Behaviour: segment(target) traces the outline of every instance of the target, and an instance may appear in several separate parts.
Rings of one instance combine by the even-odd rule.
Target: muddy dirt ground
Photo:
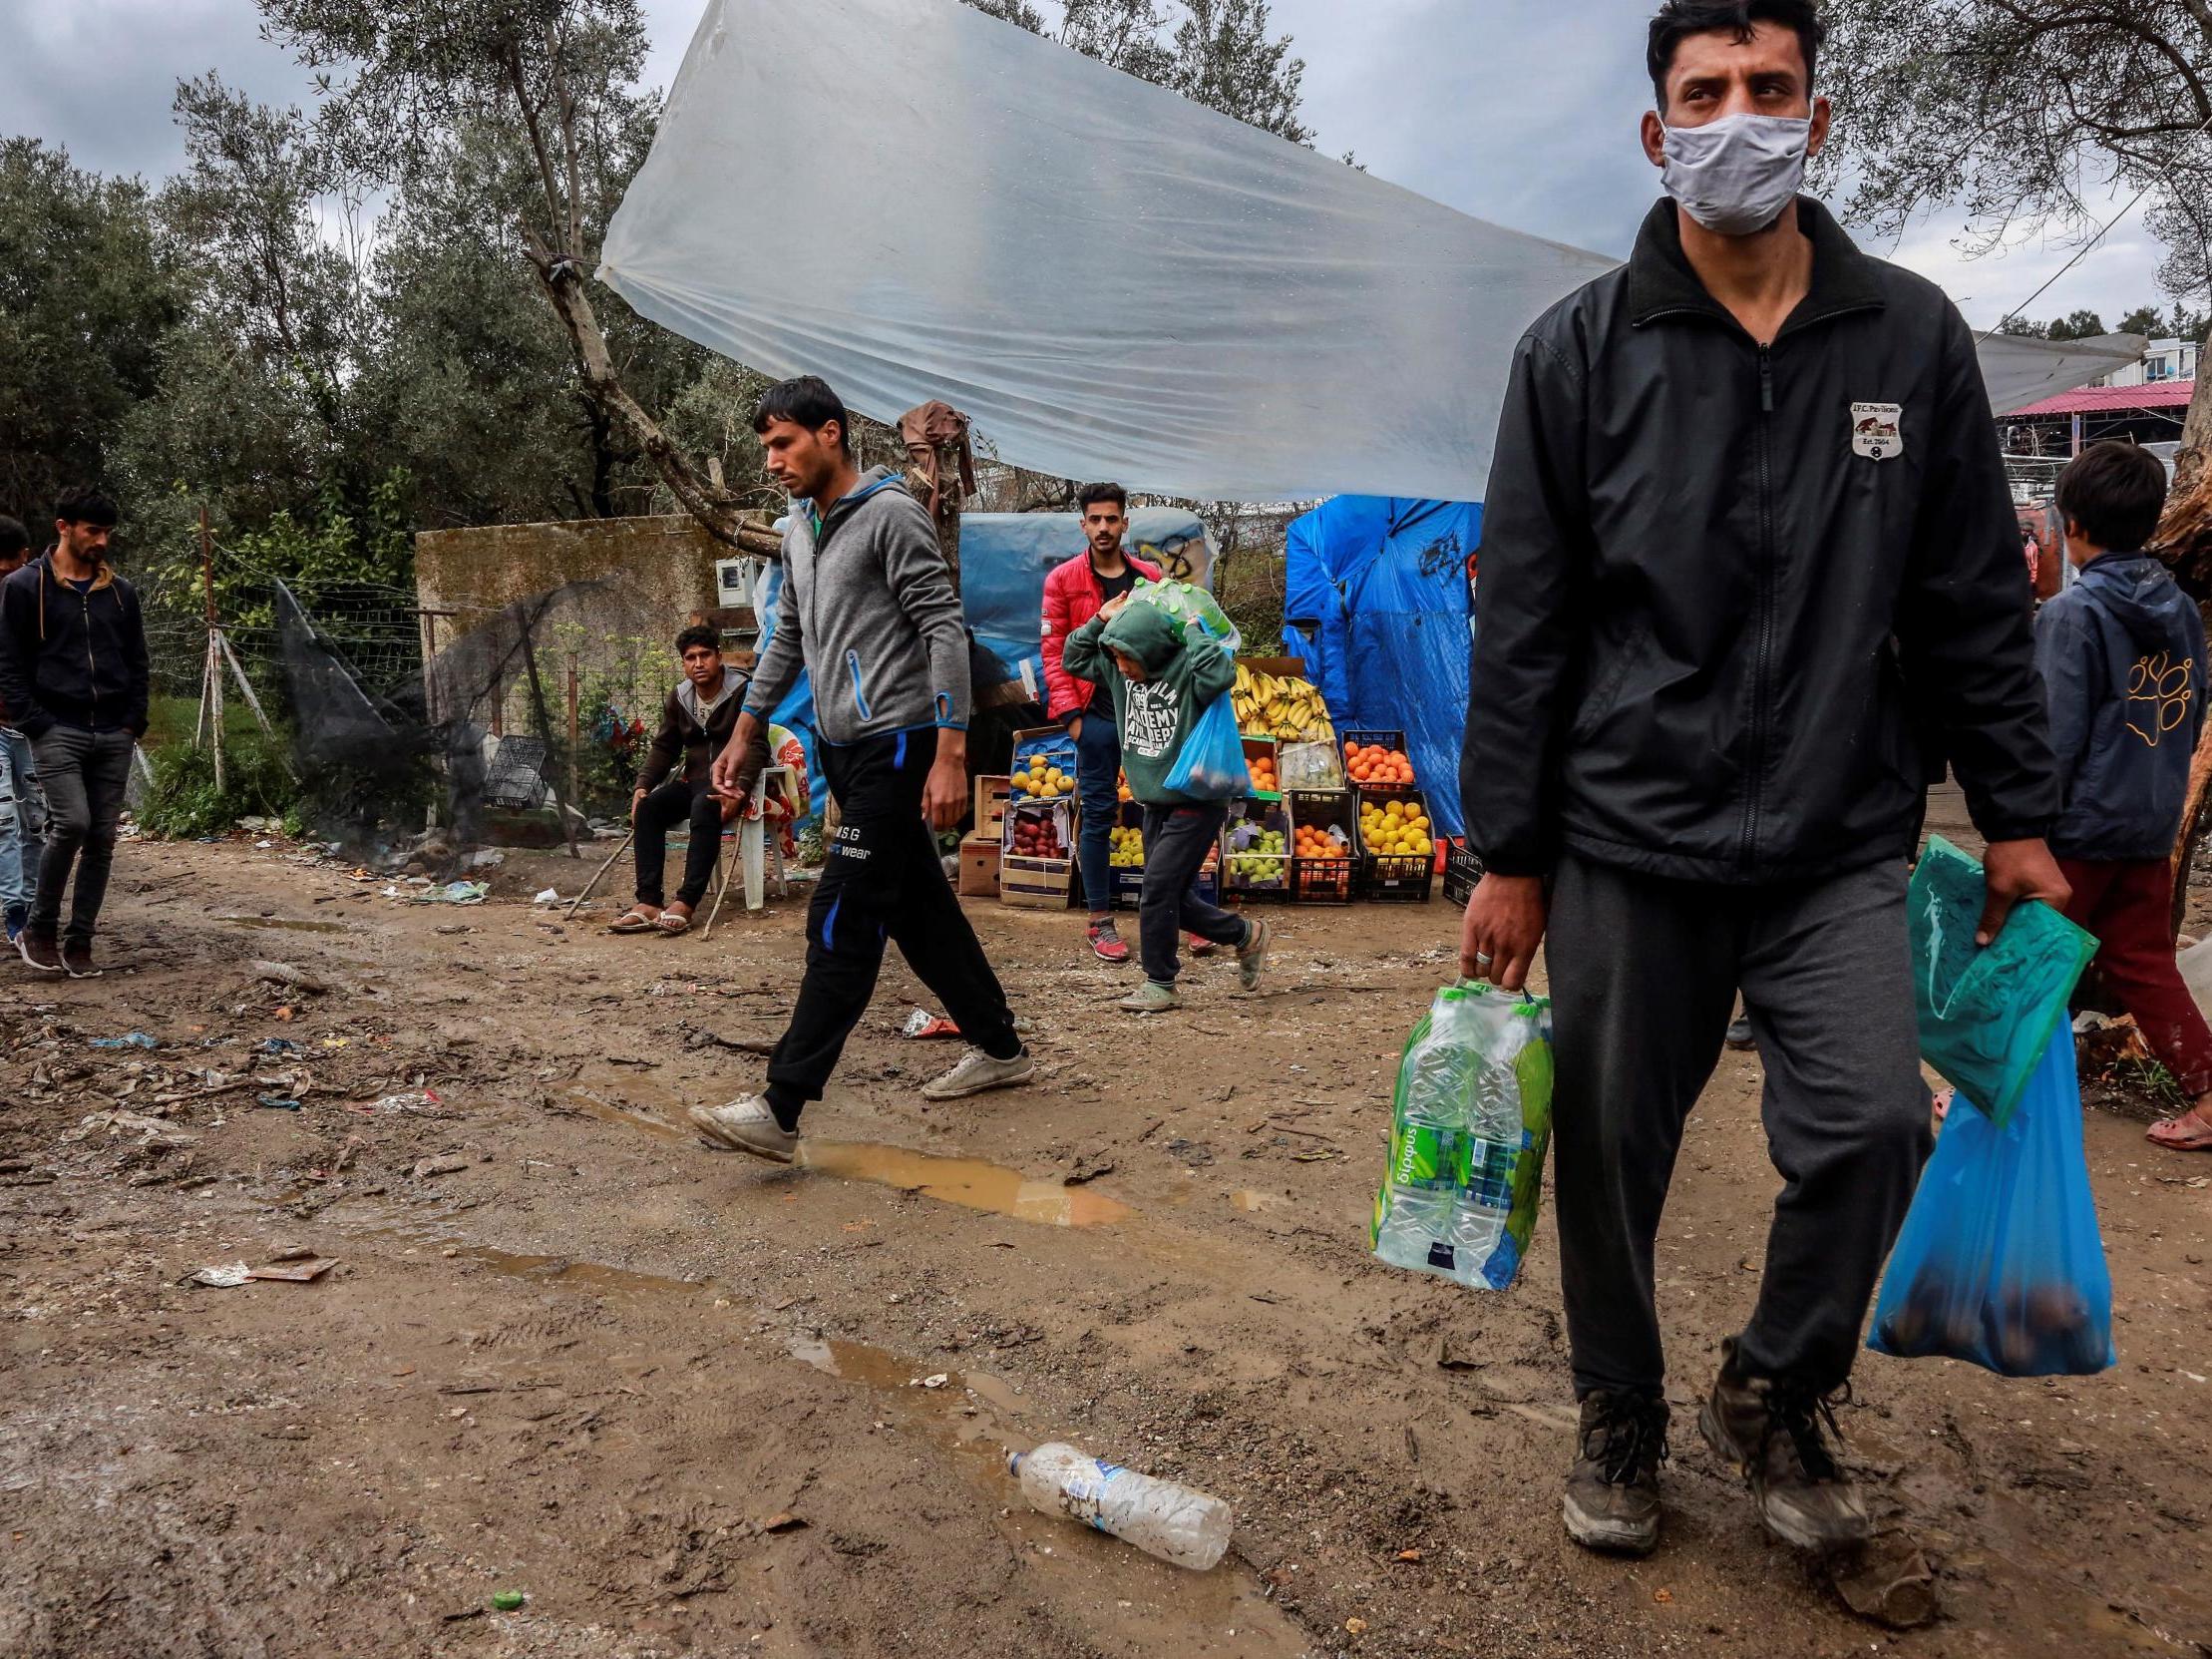
[[[800,903],[725,920],[711,941],[607,938],[602,905],[564,926],[527,895],[579,882],[566,858],[514,858],[485,907],[400,904],[287,846],[126,844],[109,915],[107,978],[71,984],[0,969],[0,1263],[8,1311],[0,1450],[0,1653],[28,1655],[1259,1655],[2212,1654],[2212,1361],[2205,1161],[2161,1153],[2141,1138],[2148,1104],[2102,1089],[2086,1139],[2116,1290],[2120,1368],[2095,1379],[2012,1383],[1951,1363],[1865,1358],[1843,1427],[1882,1512],[1934,1562],[1941,1619],[1904,1634],[1869,1625],[1759,1527],[1678,1410],[1665,1544],[1642,1563],[1589,1557],[1564,1540],[1556,1511],[1573,1422],[1549,1217],[1518,1288],[1482,1297],[1377,1265],[1364,1248],[1393,1066],[1406,1027],[1450,966],[1455,921],[1445,907],[1287,912],[1273,983],[1247,999],[1224,964],[1197,971],[1189,1012],[1138,1028],[1110,1009],[1122,980],[1079,954],[1069,918],[970,904],[1044,1063],[1037,1086],[932,1108],[916,1087],[956,1053],[898,1036],[920,990],[894,966],[828,1099],[808,1117],[812,1166],[788,1172],[703,1150],[678,1128],[684,1105],[750,1086],[788,1009],[802,951]],[[1773,1188],[1757,1115],[1757,1055],[1727,1054],[1692,1120],[1659,1250],[1676,1407],[1692,1402],[1751,1300]],[[1221,1569],[1194,1575],[1020,1506],[1002,1452],[1056,1437],[1215,1491],[1237,1507],[1237,1544]],[[310,1283],[186,1284],[200,1267],[269,1264],[297,1250],[337,1263]],[[269,983],[254,962],[291,964],[325,989]],[[379,1112],[372,1102],[420,1087],[437,1103]],[[138,1031],[159,1048],[90,1046]]]

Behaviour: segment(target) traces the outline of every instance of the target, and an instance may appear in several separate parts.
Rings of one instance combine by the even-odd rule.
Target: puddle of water
[[[1082,1228],[1117,1223],[1134,1213],[1129,1205],[1089,1187],[1068,1187],[1054,1181],[1030,1179],[1016,1170],[980,1160],[945,1157],[885,1144],[809,1140],[802,1143],[799,1166],[846,1179],[868,1181],[943,1201],[1043,1225]]]
[[[274,930],[320,933],[337,933],[348,931],[344,922],[218,914],[209,919],[235,926]]]

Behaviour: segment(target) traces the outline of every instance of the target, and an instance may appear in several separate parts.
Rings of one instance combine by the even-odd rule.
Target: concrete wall
[[[613,630],[626,631],[639,621],[658,622],[670,639],[696,614],[716,605],[714,561],[727,552],[687,515],[497,526],[421,533],[415,538],[418,602],[424,611],[461,613],[436,620],[436,636],[440,649],[488,613],[570,583],[612,578],[609,600],[622,615],[607,619]]]

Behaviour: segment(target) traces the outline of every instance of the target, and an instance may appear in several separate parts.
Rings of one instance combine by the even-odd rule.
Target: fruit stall
[[[1231,694],[1252,784],[1248,796],[1231,802],[1221,841],[1201,878],[1201,892],[1225,904],[1346,905],[1363,900],[1420,903],[1430,900],[1442,871],[1446,896],[1460,903],[1480,868],[1462,846],[1439,837],[1402,730],[1337,730],[1322,697],[1297,658],[1241,657]],[[1016,732],[1009,776],[976,779],[975,830],[960,844],[961,893],[991,894],[1016,907],[1066,909],[1085,903],[1075,851],[1080,829],[1074,740],[1059,726]],[[1122,780],[1110,835],[1111,906],[1135,909],[1143,886],[1143,813]]]

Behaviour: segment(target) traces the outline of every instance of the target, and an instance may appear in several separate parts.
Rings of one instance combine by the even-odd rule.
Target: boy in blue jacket
[[[2180,826],[2192,756],[2203,727],[2207,675],[2201,615],[2157,559],[2139,551],[2152,537],[2163,508],[2168,482],[2161,461],[2132,442],[2110,441],[2090,445],[2058,475],[2055,501],[2078,579],[2043,606],[2036,622],[2036,642],[2064,801],[2048,843],[2073,891],[2065,914],[2100,940],[2095,961],[2150,1048],[2191,1099],[2193,1108],[2152,1125],[2148,1138],[2176,1150],[2212,1148],[2212,1033],[2176,968],[2171,925],[2171,856]]]

